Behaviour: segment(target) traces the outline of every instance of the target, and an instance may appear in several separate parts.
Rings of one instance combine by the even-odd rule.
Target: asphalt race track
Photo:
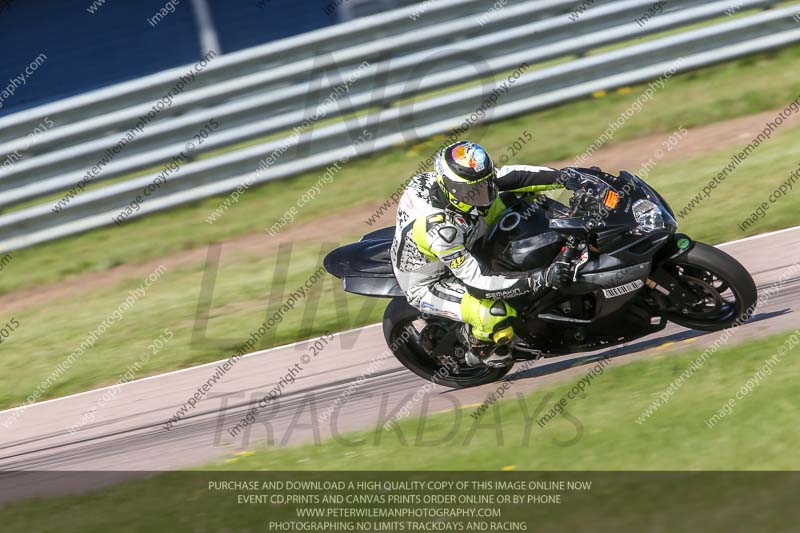
[[[235,452],[269,441],[277,447],[321,440],[349,431],[383,425],[399,407],[408,405],[412,414],[431,413],[480,404],[498,385],[455,391],[428,384],[402,367],[387,351],[379,324],[340,334],[297,372],[294,383],[285,383],[278,398],[257,413],[256,422],[233,438],[228,431],[295,366],[311,354],[307,342],[280,347],[245,356],[179,421],[167,430],[165,424],[194,392],[214,374],[218,362],[131,382],[117,389],[101,389],[36,404],[21,412],[11,410],[0,412],[0,468],[5,471],[0,489],[0,501],[36,490],[13,482],[13,470],[144,471],[180,469],[232,456]],[[774,286],[783,274],[785,280],[778,291],[757,312],[755,318],[735,333],[730,343],[793,329],[800,323],[795,307],[800,300],[800,267],[796,265],[800,248],[800,227],[721,245],[753,273],[760,292]],[[659,334],[607,352],[615,365],[673,350],[712,343],[719,335],[670,326]],[[580,363],[597,359],[586,354],[540,361],[527,371],[512,371],[513,393],[527,392],[548,383],[573,380],[587,371]],[[100,406],[78,431],[69,431],[98,401]],[[329,421],[320,421],[320,415],[337,402],[339,407]],[[2,427],[8,417],[15,417],[9,428]]]

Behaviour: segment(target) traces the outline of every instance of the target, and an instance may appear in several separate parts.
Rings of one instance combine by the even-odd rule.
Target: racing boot
[[[464,324],[460,331],[461,341],[469,347],[465,355],[466,363],[470,366],[479,366],[483,365],[493,367],[502,367],[507,365],[512,362],[511,352],[509,344],[511,339],[510,335],[494,335],[494,341],[482,340],[477,338],[473,335],[469,324]]]

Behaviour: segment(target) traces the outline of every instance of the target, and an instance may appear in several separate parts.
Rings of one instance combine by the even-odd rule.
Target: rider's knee
[[[473,335],[480,340],[491,340],[497,343],[505,343],[510,341],[513,336],[512,320],[516,315],[516,310],[506,302],[501,300],[478,299],[468,293],[462,298],[461,307],[463,320],[472,326]]]

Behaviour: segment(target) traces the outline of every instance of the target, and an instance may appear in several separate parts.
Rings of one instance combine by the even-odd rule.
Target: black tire
[[[383,329],[386,342],[395,356],[404,366],[417,375],[433,383],[448,387],[459,389],[472,387],[494,382],[500,379],[510,371],[511,366],[501,368],[479,367],[465,367],[459,368],[459,374],[444,371],[446,367],[431,357],[422,345],[412,336],[403,336],[403,332],[413,327],[414,322],[421,319],[421,312],[408,304],[405,298],[399,297],[393,299],[385,310],[383,320]],[[446,319],[437,318],[437,319],[453,323]]]
[[[744,323],[753,314],[757,297],[757,289],[751,275],[738,261],[726,253],[712,246],[697,241],[689,252],[669,262],[668,266],[684,269],[686,273],[685,279],[692,279],[693,274],[705,271],[714,275],[715,282],[724,289],[721,293],[730,293],[736,299],[732,302],[725,301],[726,306],[720,310],[718,316],[710,315],[706,318],[694,317],[687,317],[680,313],[669,313],[664,315],[671,321],[688,328],[709,331],[716,331]]]

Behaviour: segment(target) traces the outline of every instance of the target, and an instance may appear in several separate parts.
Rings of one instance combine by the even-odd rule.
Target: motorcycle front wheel
[[[675,284],[669,290],[677,290],[684,294],[682,305],[664,314],[668,320],[685,327],[698,330],[715,331],[744,323],[753,314],[757,297],[757,290],[751,275],[741,264],[728,254],[712,246],[697,242],[690,251],[665,265],[675,279]]]
[[[403,297],[393,298],[385,311],[383,321],[383,329],[386,342],[397,359],[407,368],[417,375],[435,384],[458,389],[467,388],[494,382],[500,379],[510,371],[511,367],[493,368],[485,366],[473,367],[467,366],[464,357],[464,347],[457,342],[453,352],[442,356],[433,356],[430,348],[457,329],[461,324],[443,317],[430,316],[426,319],[422,318],[420,311],[410,306]]]

